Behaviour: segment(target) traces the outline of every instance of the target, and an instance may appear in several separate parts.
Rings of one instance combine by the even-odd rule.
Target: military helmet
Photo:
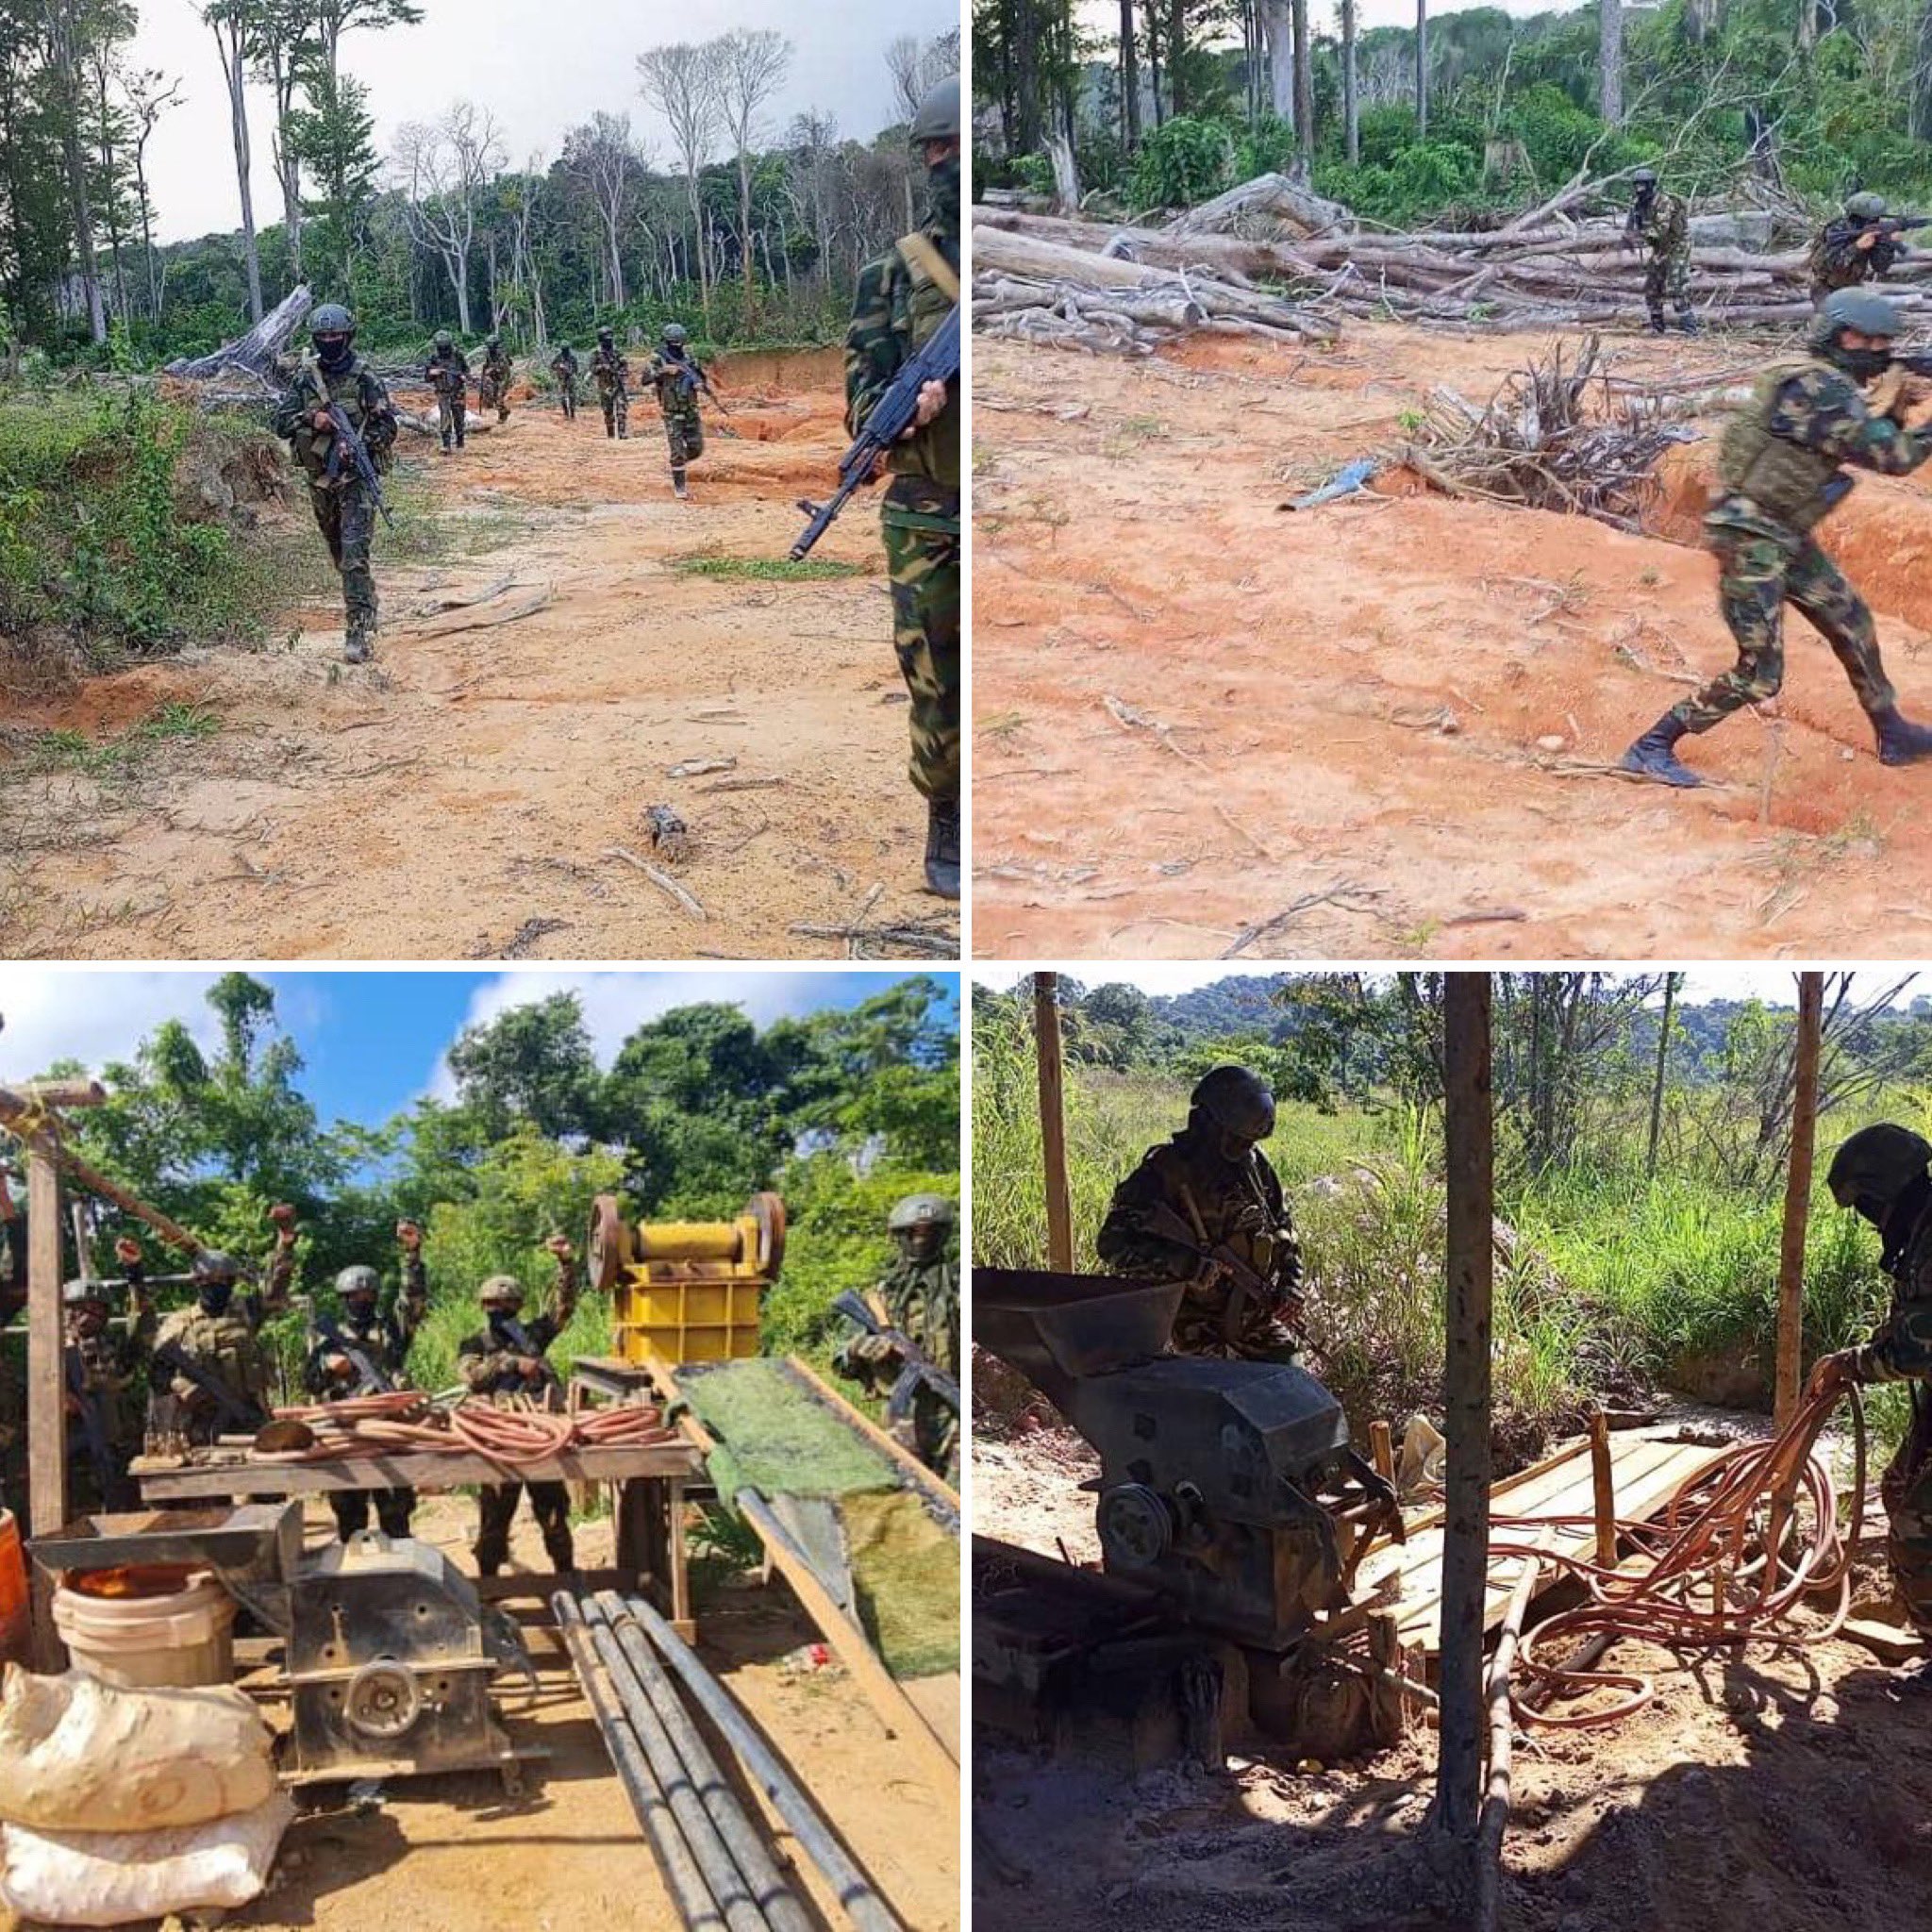
[[[661,332],[663,341],[671,345],[681,346],[688,341],[688,332],[683,325],[674,322],[665,325]]]
[[[76,1278],[64,1283],[62,1293],[62,1305],[70,1308],[92,1305],[108,1307],[109,1297],[103,1284],[90,1279]]]
[[[1658,176],[1655,170],[1647,166],[1641,166],[1633,170],[1629,177],[1636,188],[1654,187],[1657,186]]]
[[[194,1255],[191,1267],[192,1278],[198,1285],[234,1284],[240,1277],[242,1270],[235,1259],[224,1251],[201,1250]]]
[[[309,322],[311,338],[333,334],[353,335],[356,328],[355,319],[351,311],[341,303],[324,303],[312,312]]]
[[[606,342],[611,341],[614,338],[614,329],[609,325],[602,325],[596,330],[598,341]]]
[[[961,131],[959,76],[955,73],[935,84],[921,100],[909,130],[909,141],[914,147],[931,142],[960,138]]]
[[[499,334],[492,332],[487,339],[486,346],[491,348],[499,347],[501,342]]]
[[[930,1226],[943,1235],[953,1224],[955,1217],[952,1202],[936,1193],[921,1192],[903,1197],[891,1210],[888,1221],[888,1231],[894,1235],[908,1234]]]
[[[376,1295],[379,1291],[379,1276],[374,1268],[365,1264],[352,1264],[341,1269],[335,1278],[336,1294],[344,1299],[358,1295]]]
[[[1881,219],[1887,214],[1887,204],[1883,196],[1870,192],[1859,192],[1848,196],[1843,206],[1847,217],[1862,222]]]
[[[525,1296],[525,1287],[517,1277],[508,1274],[495,1274],[484,1280],[478,1291],[478,1303],[486,1309],[505,1309],[512,1311],[522,1307]]]
[[[1227,1064],[1213,1068],[1195,1085],[1190,1102],[1226,1131],[1251,1142],[1265,1141],[1274,1131],[1275,1105],[1272,1091],[1261,1078],[1247,1068]]]
[[[1917,1133],[1894,1123],[1879,1123],[1856,1131],[1839,1148],[1828,1170],[1827,1184],[1840,1208],[1853,1208],[1863,1198],[1874,1202],[1882,1213],[1890,1210],[1914,1179],[1925,1174],[1932,1161],[1932,1144]]]
[[[1872,337],[1895,338],[1904,333],[1905,320],[1898,308],[1885,296],[1868,289],[1855,287],[1833,291],[1826,298],[1820,312],[1820,325],[1830,336],[1848,328]]]
[[[454,347],[454,339],[451,331],[445,328],[436,330],[434,338],[434,344],[439,349],[448,349]]]

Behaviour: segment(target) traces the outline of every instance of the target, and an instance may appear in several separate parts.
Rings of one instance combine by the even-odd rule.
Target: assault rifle
[[[379,475],[364,442],[313,365],[305,363],[305,370],[310,375],[334,432],[326,473],[331,480],[340,475],[344,453],[370,496],[371,500],[392,528],[393,518],[383,497]]]
[[[702,391],[717,407],[722,413],[728,416],[733,413],[713,390],[701,367],[692,359],[666,358],[678,372],[683,385],[688,391]]]
[[[315,1332],[321,1342],[348,1360],[358,1377],[354,1393],[358,1395],[392,1392],[395,1385],[392,1380],[376,1367],[365,1349],[344,1337],[333,1318],[324,1316],[315,1322]]]
[[[822,507],[803,498],[797,505],[811,520],[788,555],[792,562],[805,558],[858,488],[870,481],[880,460],[915,422],[920,393],[926,381],[955,381],[960,367],[959,309],[957,302],[936,332],[900,370],[869,415],[861,431],[840,461],[840,486]]]
[[[848,1290],[836,1298],[832,1308],[860,1327],[867,1335],[891,1343],[905,1363],[887,1403],[890,1421],[901,1422],[909,1415],[913,1400],[921,1386],[930,1388],[957,1417],[961,1409],[958,1382],[933,1363],[928,1356],[903,1331],[880,1319],[859,1294]]]
[[[1148,1210],[1147,1232],[1221,1268],[1232,1286],[1223,1318],[1223,1339],[1232,1348],[1239,1341],[1242,1314],[1250,1297],[1273,1309],[1278,1302],[1290,1323],[1298,1323],[1302,1298],[1281,1289],[1229,1245],[1204,1240],[1182,1217],[1165,1205],[1157,1203]]]
[[[87,1391],[84,1367],[78,1348],[70,1346],[65,1349],[65,1377],[68,1395],[75,1406],[90,1460],[93,1466],[97,1487],[105,1502],[114,1482],[114,1467],[97,1398]]]
[[[242,1402],[220,1378],[184,1354],[177,1343],[168,1341],[153,1351],[153,1362],[180,1375],[213,1402],[225,1424],[230,1424],[237,1433],[256,1434],[263,1425],[265,1417],[257,1409]]]
[[[1855,225],[1858,233],[1874,232],[1881,235],[1897,235],[1932,225],[1932,214],[1921,215],[1907,215],[1874,217],[1856,222]]]

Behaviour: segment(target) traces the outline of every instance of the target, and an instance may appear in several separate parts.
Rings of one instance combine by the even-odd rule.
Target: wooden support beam
[[[1617,1540],[1614,1487],[1607,1415],[1600,1409],[1590,1415],[1589,1427],[1595,1537],[1595,1560],[1602,1568],[1615,1569],[1617,1561]]]
[[[1391,1426],[1388,1421],[1379,1419],[1371,1422],[1370,1432],[1373,1465],[1385,1481],[1393,1484],[1395,1474]]]
[[[28,1214],[29,1221],[27,1410],[29,1506],[35,1536],[57,1531],[66,1522],[67,1455],[61,1307],[61,1217],[58,1175],[50,1132],[43,1130],[27,1142]],[[61,1668],[60,1644],[51,1621],[51,1582],[36,1564],[34,1571],[34,1628],[36,1667],[46,1672]]]
[[[1781,1429],[1795,1412],[1802,1391],[1803,1289],[1807,1231],[1812,1183],[1824,991],[1822,972],[1800,973],[1790,1148],[1780,1254],[1774,1423]]]
[[[1065,1144],[1062,1044],[1058,1004],[1058,974],[1039,971],[1033,976],[1037,1063],[1048,1230],[1048,1265],[1053,1272],[1071,1273],[1073,1268],[1073,1244],[1070,1192]]]

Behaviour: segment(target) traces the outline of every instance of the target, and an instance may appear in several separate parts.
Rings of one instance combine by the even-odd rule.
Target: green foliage
[[[1234,148],[1229,130],[1222,123],[1182,115],[1172,119],[1147,136],[1137,158],[1130,183],[1130,195],[1137,205],[1148,208],[1185,208],[1210,198],[1229,185]]]
[[[671,558],[671,567],[682,574],[733,581],[817,581],[841,579],[864,574],[864,566],[843,560],[808,558],[794,561],[785,558],[733,557],[706,553]]]

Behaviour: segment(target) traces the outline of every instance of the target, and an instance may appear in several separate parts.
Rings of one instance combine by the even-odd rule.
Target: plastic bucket
[[[76,1667],[106,1682],[131,1688],[222,1685],[232,1681],[234,1603],[208,1574],[175,1565],[133,1565],[99,1572],[71,1573],[52,1599],[53,1620]]]
[[[17,1520],[9,1510],[0,1509],[0,1666],[9,1661],[25,1663],[29,1656],[31,1629],[29,1591],[24,1554]]]

